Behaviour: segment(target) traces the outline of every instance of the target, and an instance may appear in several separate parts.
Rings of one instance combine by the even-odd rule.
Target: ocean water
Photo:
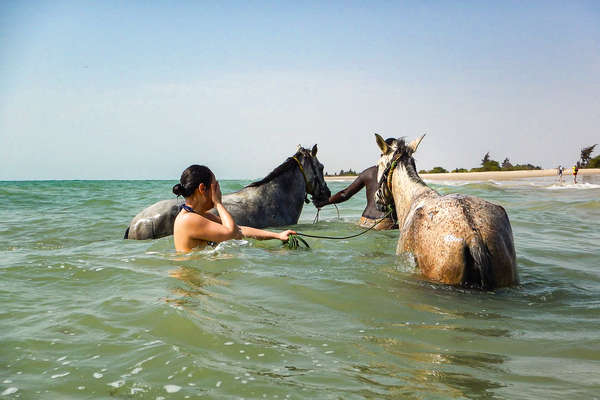
[[[116,398],[165,399],[205,398],[224,399],[463,399],[585,399],[600,398],[600,179],[587,176],[582,184],[558,186],[552,179],[527,181],[430,184],[440,192],[476,195],[506,207],[513,227],[521,285],[489,293],[459,289],[421,281],[410,260],[394,255],[398,232],[371,232],[351,240],[308,239],[312,249],[289,250],[276,241],[229,241],[213,249],[182,256],[175,253],[171,237],[150,241],[121,240],[133,215],[156,201],[170,197],[171,181],[90,181],[0,182],[0,398],[47,399],[83,399]],[[356,223],[365,204],[363,191],[348,202],[322,210],[315,225],[316,209],[306,205],[296,229],[307,233],[344,236],[360,231]],[[242,187],[249,181],[222,181],[224,194]],[[332,193],[344,188],[349,182],[329,182]]]

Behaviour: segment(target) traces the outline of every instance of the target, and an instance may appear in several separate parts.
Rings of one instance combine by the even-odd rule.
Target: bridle
[[[392,176],[395,168],[402,155],[399,151],[399,149],[396,149],[391,160],[384,170],[380,179],[378,183],[378,191],[382,200],[388,197],[385,194],[383,189],[384,185],[390,195],[392,192]],[[389,206],[393,208],[393,200]]]
[[[314,189],[312,185],[309,181],[307,177],[304,169],[301,162],[300,162],[296,156],[293,156],[292,159],[295,160],[303,176],[305,183],[305,192],[306,192],[304,201],[307,204],[311,203],[310,202],[308,198],[308,194],[314,195]]]

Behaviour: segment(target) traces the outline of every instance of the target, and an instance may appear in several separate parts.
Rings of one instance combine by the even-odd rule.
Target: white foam
[[[429,186],[429,184],[433,184],[443,186],[463,186],[473,182],[463,181],[452,181],[436,180],[432,180],[424,179],[424,183],[425,181]]]
[[[117,380],[119,381],[112,382],[107,385],[117,388],[118,388],[124,385],[125,383],[125,381],[123,380]]]
[[[70,372],[66,372],[64,373],[53,375],[50,377],[53,379],[66,376],[70,374]]]
[[[103,377],[103,374],[96,372],[94,374],[93,372],[93,377],[97,379],[99,379]]]
[[[564,184],[562,185],[558,184],[554,184],[548,187],[546,187],[546,189],[551,190],[583,190],[596,189],[600,189],[600,185],[596,184],[586,183],[578,183],[576,184]]]
[[[176,385],[165,385],[164,388],[168,393],[175,393],[181,390],[181,387]]]
[[[9,387],[1,393],[2,396],[9,395],[15,393],[19,390],[17,387]]]
[[[156,340],[154,341],[147,342],[141,345],[144,346],[151,346],[157,344],[161,344],[164,342],[160,340]]]

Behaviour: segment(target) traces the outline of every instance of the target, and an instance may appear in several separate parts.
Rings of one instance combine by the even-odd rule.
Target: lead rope
[[[311,248],[306,241],[301,238],[301,236],[304,237],[316,238],[336,240],[341,240],[353,238],[364,234],[370,231],[375,228],[378,224],[388,217],[393,213],[393,209],[390,207],[387,213],[369,228],[357,234],[342,237],[338,237],[317,235],[313,235],[300,232],[296,232],[296,234],[290,234],[287,244],[289,248],[294,249],[298,248],[300,242],[304,244],[307,248]]]
[[[319,220],[319,215],[321,208],[317,208],[317,212],[313,221],[313,224],[316,224]],[[336,208],[337,214],[337,218],[338,220],[342,219],[340,217],[339,210],[336,204],[333,203],[332,205]]]

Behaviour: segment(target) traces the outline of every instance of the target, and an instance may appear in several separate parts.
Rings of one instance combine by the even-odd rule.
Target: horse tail
[[[126,230],[124,235],[124,239],[128,239],[128,238],[130,227],[128,226]]]
[[[465,248],[466,270],[464,283],[477,286],[484,290],[491,290],[495,288],[496,284],[492,263],[492,255],[478,232],[469,239]]]

